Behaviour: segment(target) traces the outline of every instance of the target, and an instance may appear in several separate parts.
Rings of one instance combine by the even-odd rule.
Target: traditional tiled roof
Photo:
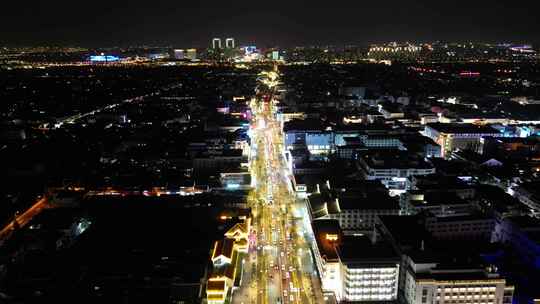
[[[227,238],[231,238],[238,239],[238,238],[243,237],[248,234],[248,228],[246,223],[237,223],[225,233],[225,235]]]
[[[222,256],[226,258],[231,259],[233,254],[234,242],[234,241],[235,240],[226,238],[222,240],[216,241],[213,252],[212,259],[213,261],[219,257]]]
[[[214,280],[209,280],[207,284],[207,292],[210,293],[222,291],[225,289],[226,283],[224,279],[216,279]]]

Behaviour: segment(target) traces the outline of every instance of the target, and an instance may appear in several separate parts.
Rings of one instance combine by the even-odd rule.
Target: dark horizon
[[[537,45],[540,41],[540,21],[535,15],[533,5],[522,4],[518,6],[508,2],[496,1],[466,1],[460,0],[447,4],[423,0],[412,3],[391,0],[366,3],[351,3],[341,0],[330,4],[319,1],[299,1],[292,3],[281,0],[265,3],[242,1],[227,3],[212,0],[206,1],[204,6],[198,3],[180,3],[172,0],[134,1],[119,0],[113,3],[97,0],[92,2],[76,3],[60,0],[51,3],[7,2],[0,14],[0,45],[32,46],[45,45],[98,47],[107,46],[148,45],[169,45],[177,47],[203,47],[208,45],[213,37],[234,37],[239,44],[254,44],[262,46],[333,45],[359,45],[392,41],[408,41],[497,42],[531,43]]]

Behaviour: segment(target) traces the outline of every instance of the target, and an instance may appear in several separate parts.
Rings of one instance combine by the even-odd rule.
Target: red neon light
[[[480,76],[480,73],[478,72],[464,71],[459,73],[460,76]]]

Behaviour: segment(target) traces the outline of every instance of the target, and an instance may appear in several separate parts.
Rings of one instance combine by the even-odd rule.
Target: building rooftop
[[[475,281],[498,282],[503,279],[496,273],[488,273],[483,269],[474,268],[468,269],[454,269],[450,270],[446,269],[440,269],[434,268],[429,272],[421,273],[417,273],[416,276],[417,280],[425,280],[448,281],[463,281],[465,280],[470,281],[474,280]]]
[[[454,192],[444,191],[438,191],[436,192],[431,192],[423,193],[421,196],[422,199],[416,199],[415,200],[413,196],[409,202],[409,203],[415,207],[420,207],[424,206],[424,207],[444,205],[466,205],[471,203],[457,196]],[[413,190],[409,192],[414,195],[417,191]]]
[[[448,160],[441,158],[431,158],[430,161],[435,167],[438,173],[441,173],[442,175],[455,176],[470,176],[473,169],[470,163],[464,161],[458,160]]]
[[[397,197],[390,197],[387,192],[374,192],[349,192],[342,194],[338,194],[338,200],[339,206],[341,210],[386,210],[400,210],[399,202]]]
[[[332,197],[329,192],[325,191],[324,192],[311,194],[308,198],[309,205],[312,216],[315,219],[323,217],[330,214],[336,214],[341,212],[340,206],[335,198]]]
[[[348,178],[344,176],[332,176],[330,182],[330,186],[334,191],[342,193],[343,192],[387,192],[386,188],[380,181],[376,180],[373,181],[369,180],[363,180]]]
[[[307,192],[310,193],[315,192],[316,188],[317,185],[321,185],[324,184],[325,178],[319,174],[295,174],[294,176],[296,184],[299,185],[305,185],[307,188]]]
[[[373,169],[412,169],[410,168],[419,169],[432,169],[434,165],[422,159],[413,157],[410,154],[401,152],[398,150],[377,150],[379,151],[366,153],[362,158],[369,167]]]
[[[352,131],[361,132],[364,134],[386,134],[392,130],[391,126],[384,124],[349,124],[345,125],[337,125],[335,129],[338,132],[350,132]],[[373,114],[379,115],[383,115],[375,110]]]
[[[422,176],[415,176],[409,177],[413,183],[415,188],[419,190],[427,191],[442,190],[446,190],[471,189],[474,187],[464,182],[455,176],[450,176],[438,174],[433,174]]]
[[[413,249],[408,251],[407,254],[415,264],[435,263],[433,264],[435,264],[440,261],[440,252],[437,251],[430,248],[415,248]]]
[[[336,250],[336,246],[340,244],[342,240],[343,236],[341,229],[337,220],[328,220],[313,220],[312,225],[314,234],[321,256],[325,258],[327,261],[339,259]]]
[[[231,259],[232,257],[233,250],[234,246],[234,241],[233,239],[225,238],[226,239],[219,240],[215,242],[214,249],[211,259],[214,260],[222,256],[228,259]]]
[[[292,120],[284,123],[284,127],[283,128],[284,132],[293,131],[323,131],[327,128],[326,127],[321,121],[322,120],[314,119],[307,119],[303,120],[299,119],[294,119]]]
[[[435,129],[439,132],[451,134],[461,133],[472,134],[499,134],[500,132],[490,126],[484,125],[465,124],[453,123],[430,123],[425,126]]]
[[[367,267],[378,267],[385,264],[391,263],[395,265],[400,262],[400,257],[388,243],[382,241],[380,242],[374,243],[366,236],[343,236],[341,244],[336,248],[341,261],[346,264],[353,264],[358,266],[363,265]]]
[[[324,169],[327,167],[328,163],[323,161],[310,161],[308,160],[295,165],[294,166],[295,169]]]
[[[387,235],[397,246],[403,250],[421,249],[423,243],[431,241],[431,234],[426,230],[424,222],[421,216],[409,216],[387,215],[379,216],[380,223],[382,224],[382,228],[383,235]]]

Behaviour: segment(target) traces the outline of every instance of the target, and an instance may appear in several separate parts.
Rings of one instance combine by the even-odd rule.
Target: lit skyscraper
[[[235,42],[234,38],[226,38],[226,48],[235,48]]]
[[[212,43],[212,48],[215,49],[221,49],[222,47],[221,38],[213,38]]]

